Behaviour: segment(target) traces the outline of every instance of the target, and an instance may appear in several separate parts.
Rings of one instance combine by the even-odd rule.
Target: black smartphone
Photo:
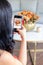
[[[17,32],[17,28],[21,29],[22,27],[22,16],[16,15],[14,16],[13,27],[13,31],[16,32]]]

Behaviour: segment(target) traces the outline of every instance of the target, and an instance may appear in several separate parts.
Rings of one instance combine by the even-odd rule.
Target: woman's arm
[[[22,29],[23,30],[18,30],[18,32],[21,37],[22,41],[21,40],[21,45],[20,50],[19,57],[18,57],[22,64],[25,65],[27,64],[27,48],[26,37],[26,31],[24,27],[24,25]]]

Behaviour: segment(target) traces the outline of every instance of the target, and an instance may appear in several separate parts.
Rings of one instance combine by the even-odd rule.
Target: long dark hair
[[[12,39],[10,39],[10,36],[12,32],[11,25],[12,13],[12,9],[10,3],[6,0],[0,0],[0,49],[5,50],[11,53],[12,53],[14,47],[12,46],[14,46],[12,42],[11,43]]]

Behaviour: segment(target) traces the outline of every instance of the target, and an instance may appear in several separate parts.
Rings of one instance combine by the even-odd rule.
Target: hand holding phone
[[[14,17],[14,28],[21,28],[22,24],[22,16],[16,15]]]
[[[17,28],[21,29],[22,27],[22,16],[16,15],[14,17],[13,27],[13,31],[16,32],[17,32]]]

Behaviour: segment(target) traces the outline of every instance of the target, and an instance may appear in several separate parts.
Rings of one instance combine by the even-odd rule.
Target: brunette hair
[[[6,0],[0,0],[0,49],[5,50],[11,53],[13,52],[14,44],[12,43],[12,39],[10,39],[10,36],[12,32],[11,22],[12,16],[12,9],[10,3]]]

